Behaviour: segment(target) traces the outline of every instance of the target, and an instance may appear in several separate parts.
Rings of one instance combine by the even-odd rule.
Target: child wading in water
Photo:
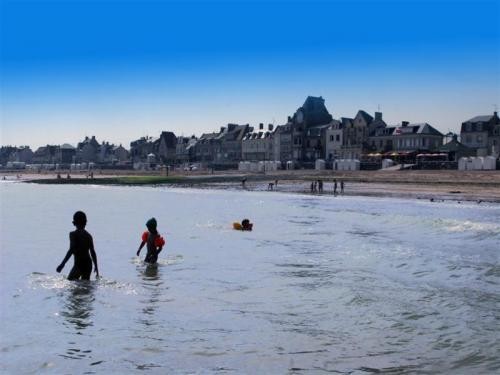
[[[85,230],[87,219],[85,213],[81,211],[77,211],[73,217],[73,223],[77,229],[70,233],[70,247],[65,257],[61,263],[57,268],[57,272],[61,272],[69,258],[73,255],[74,257],[74,265],[68,276],[68,280],[76,280],[80,279],[89,281],[92,270],[92,262],[94,263],[96,278],[100,277],[99,276],[96,253],[95,252],[92,236]]]
[[[162,251],[162,249],[165,244],[165,240],[159,234],[157,230],[157,222],[155,218],[151,218],[151,219],[147,221],[146,226],[149,229],[143,233],[142,237],[142,241],[137,252],[137,256],[139,256],[141,251],[145,244],[147,244],[147,253],[144,261],[152,264],[156,263],[158,258],[158,254]]]

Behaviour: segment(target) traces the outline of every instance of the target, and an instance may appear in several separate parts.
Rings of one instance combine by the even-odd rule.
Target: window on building
[[[339,142],[340,142],[340,136],[338,133],[336,136],[336,141]]]
[[[334,140],[334,136],[332,135],[330,135],[330,142],[333,142]]]
[[[470,144],[472,141],[472,139],[470,135],[467,135],[466,138],[466,143]]]
[[[471,125],[472,124],[468,123],[466,125],[466,131],[470,132],[471,130]]]

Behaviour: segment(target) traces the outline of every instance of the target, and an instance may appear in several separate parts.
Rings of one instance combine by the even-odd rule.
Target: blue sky
[[[459,130],[460,123],[475,115],[493,113],[495,103],[500,106],[500,1],[355,1],[147,1],[0,0],[1,144],[28,144],[34,147],[46,144],[75,143],[87,135],[128,146],[130,141],[145,135],[157,136],[162,129],[188,135],[217,130],[229,122],[257,124],[261,122],[281,124],[300,106],[308,95],[323,96],[333,117],[353,117],[359,108],[373,114],[379,106],[387,123],[396,124],[404,120],[429,123],[443,132]]]

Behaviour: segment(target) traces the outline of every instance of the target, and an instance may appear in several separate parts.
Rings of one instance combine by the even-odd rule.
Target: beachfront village
[[[474,115],[462,123],[460,134],[449,133],[443,134],[429,123],[411,123],[404,121],[398,124],[386,124],[382,112],[369,113],[361,109],[352,117],[333,118],[326,107],[323,97],[309,96],[299,108],[282,125],[266,124],[228,124],[215,131],[195,136],[177,136],[171,131],[163,131],[156,137],[142,137],[130,143],[129,147],[99,141],[95,136],[87,137],[77,144],[47,145],[34,150],[27,146],[2,146],[0,150],[0,163],[3,170],[86,170],[94,168],[107,169],[139,170],[180,169],[187,171],[202,169],[221,170],[237,169],[248,172],[262,172],[268,170],[289,169],[377,170],[383,168],[420,169],[499,170],[500,138],[500,119],[496,111],[488,115]]]

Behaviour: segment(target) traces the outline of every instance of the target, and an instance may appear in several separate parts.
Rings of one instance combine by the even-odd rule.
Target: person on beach
[[[337,194],[337,185],[338,187],[337,182],[337,181],[338,180],[334,179],[334,190],[333,192],[335,197]]]
[[[146,226],[148,230],[143,233],[142,237],[142,241],[137,251],[137,256],[139,256],[141,251],[145,244],[147,244],[147,253],[144,261],[148,263],[153,264],[157,262],[158,256],[162,250],[165,243],[164,238],[158,233],[157,228],[157,222],[155,218],[152,218],[147,221]]]
[[[343,194],[344,194],[344,182],[345,181],[341,180],[340,185],[340,193]]]
[[[89,280],[92,270],[92,261],[94,264],[94,268],[97,279],[99,276],[98,265],[92,237],[85,229],[87,221],[86,214],[81,211],[77,211],[73,216],[73,224],[76,228],[76,230],[70,233],[70,247],[66,255],[61,263],[56,269],[59,274],[72,254],[74,258],[74,264],[68,276],[68,280]]]

